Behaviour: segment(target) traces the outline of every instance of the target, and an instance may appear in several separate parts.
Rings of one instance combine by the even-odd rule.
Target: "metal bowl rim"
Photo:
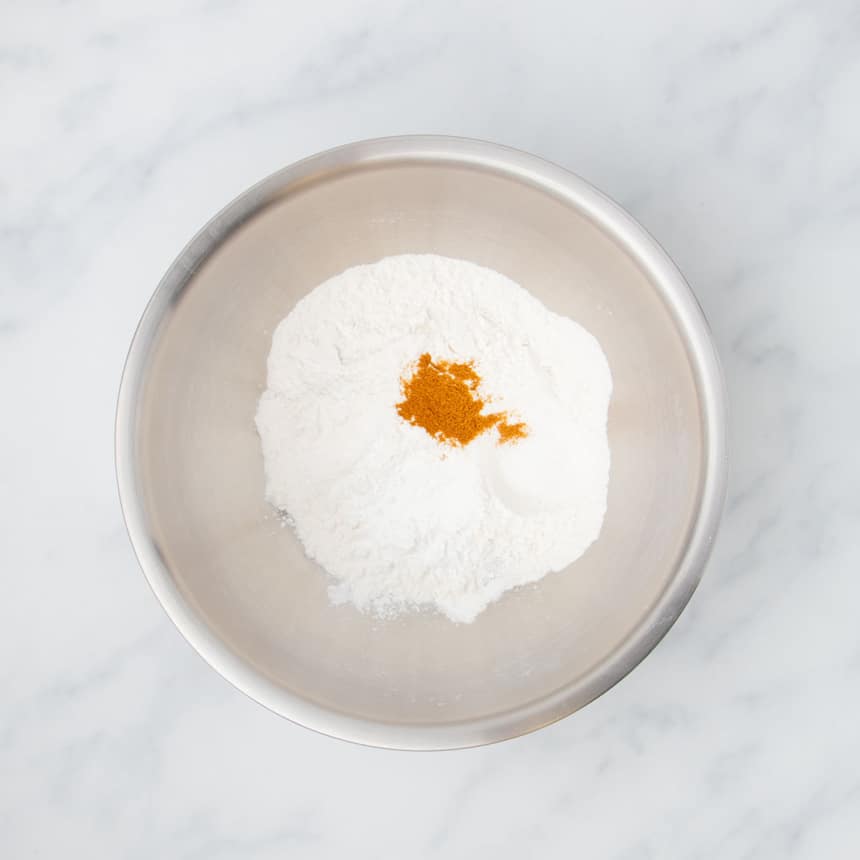
[[[115,422],[116,475],[121,509],[135,554],[152,590],[181,634],[206,662],[236,688],[274,712],[298,724],[330,736],[367,745],[394,749],[435,750],[479,746],[523,735],[569,715],[613,687],[649,654],[681,614],[698,584],[711,551],[725,499],[727,476],[725,387],[719,361],[705,316],[680,271],[653,237],[619,205],[574,173],[529,153],[485,141],[447,136],[412,135],[357,141],[313,155],[273,173],[235,198],[194,236],[165,273],[143,313],[132,340],[121,376]],[[454,164],[493,171],[523,181],[573,205],[609,234],[639,263],[670,308],[694,369],[704,421],[706,460],[698,514],[674,574],[647,614],[610,655],[588,673],[544,697],[490,717],[448,724],[403,724],[378,722],[322,707],[279,686],[228,648],[180,592],[149,531],[139,491],[135,460],[136,409],[150,353],[163,320],[190,281],[196,268],[243,223],[291,189],[333,173],[373,164],[401,162]]]

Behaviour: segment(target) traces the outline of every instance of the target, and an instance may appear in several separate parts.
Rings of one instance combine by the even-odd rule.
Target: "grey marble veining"
[[[322,0],[314,4],[253,2],[46,3],[7,4],[0,29],[0,376],[0,542],[4,596],[0,604],[0,856],[101,858],[568,857],[611,858],[854,858],[860,842],[860,587],[858,400],[860,281],[860,7],[854,0],[697,4],[671,0],[591,4]],[[408,132],[438,132],[485,138],[534,151],[582,174],[631,209],[676,259],[701,299],[721,350],[731,401],[732,487],[713,562],[687,611],[656,651],[626,680],[579,714],[536,734],[495,747],[449,754],[384,753],[336,742],[289,725],[221,682],[183,643],[145,586],[122,529],[113,479],[112,420],[121,361],[140,311],[173,255],[212,213],[252,182],[292,160],[347,140]]]

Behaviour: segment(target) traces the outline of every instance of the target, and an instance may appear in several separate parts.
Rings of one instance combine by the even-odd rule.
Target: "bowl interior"
[[[164,568],[196,620],[246,668],[285,698],[361,721],[392,726],[437,727],[503,719],[569,688],[611,658],[653,607],[675,572],[699,510],[706,461],[704,421],[693,363],[679,325],[658,288],[622,244],[576,206],[513,174],[468,164],[416,162],[400,159],[313,172],[264,199],[183,281],[184,285],[166,304],[145,356],[133,422],[133,456],[141,511]],[[327,574],[306,558],[291,529],[283,527],[263,499],[263,465],[253,417],[264,383],[271,332],[297,301],[318,283],[350,266],[405,252],[430,252],[473,261],[513,278],[555,311],[578,320],[601,341],[615,380],[609,420],[612,466],[607,517],[600,538],[573,567],[500,599],[470,625],[458,625],[430,612],[381,621],[327,601]]]

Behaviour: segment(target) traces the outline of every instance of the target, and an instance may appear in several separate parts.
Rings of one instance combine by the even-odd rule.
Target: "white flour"
[[[454,621],[468,622],[507,590],[536,580],[575,561],[598,536],[605,512],[610,459],[606,426],[612,383],[607,361],[597,341],[577,323],[555,314],[507,277],[470,263],[431,255],[402,255],[347,270],[311,291],[277,327],[268,361],[268,388],[260,399],[256,420],[264,453],[268,501],[290,515],[305,551],[335,578],[329,592],[335,602],[351,601],[361,610],[387,616],[403,610],[432,605]],[[493,410],[505,410],[528,425],[528,437],[513,444],[499,444],[497,433],[486,433],[464,447],[448,447],[397,415],[402,374],[425,351],[438,360],[474,361]]]

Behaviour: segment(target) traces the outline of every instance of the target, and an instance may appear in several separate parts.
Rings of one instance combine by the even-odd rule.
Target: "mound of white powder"
[[[268,361],[268,383],[255,415],[264,454],[267,500],[289,516],[305,549],[334,579],[329,592],[335,602],[350,601],[361,610],[385,616],[407,609],[434,607],[454,621],[468,622],[505,592],[563,568],[578,558],[598,536],[605,513],[610,459],[606,426],[612,383],[608,363],[597,341],[576,322],[551,312],[525,290],[497,272],[463,261],[431,255],[402,255],[350,269],[318,286],[296,305],[275,331]],[[398,415],[402,378],[423,352],[441,361],[471,362],[482,379],[481,394],[493,411],[504,411],[528,426],[528,436],[511,444],[500,444],[498,433],[488,431],[463,448],[446,445]]]

